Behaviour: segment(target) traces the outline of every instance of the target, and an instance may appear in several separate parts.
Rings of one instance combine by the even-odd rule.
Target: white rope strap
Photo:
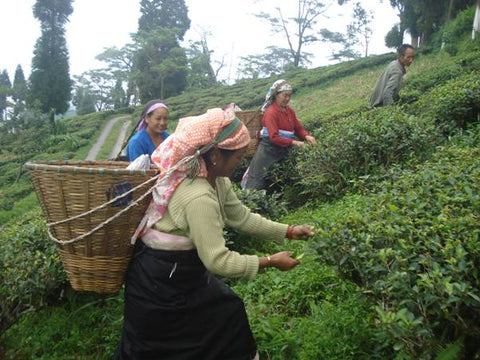
[[[89,231],[75,238],[68,240],[59,240],[51,233],[50,228],[53,226],[74,220],[83,217],[109,205],[119,199],[124,197],[139,188],[159,178],[163,174],[158,174],[143,183],[122,194],[107,202],[88,211],[70,218],[51,223],[47,223],[47,231],[51,240],[62,245],[70,244],[81,240],[97,231],[127,211],[132,207],[136,205],[153,191],[156,185],[151,186],[147,191],[136,200],[131,202],[128,206],[118,212],[103,222],[93,228]],[[194,155],[188,156],[180,161],[174,166],[164,173],[164,177],[160,181],[170,178],[168,177],[181,166],[203,153],[202,151],[197,151]]]
[[[157,180],[160,175],[159,173],[153,177],[124,193],[123,193],[107,202],[89,210],[85,212],[71,217],[66,219],[60,220],[55,222],[47,223],[48,228],[49,227],[57,225],[68,222],[86,216],[95,212],[109,205],[133,192],[138,189],[153,181]]]

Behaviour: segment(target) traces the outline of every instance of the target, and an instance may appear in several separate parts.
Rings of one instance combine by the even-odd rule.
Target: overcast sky
[[[204,30],[211,32],[208,42],[209,48],[214,51],[212,59],[220,61],[224,57],[226,64],[221,73],[221,78],[233,82],[236,76],[236,67],[242,56],[262,53],[266,47],[271,45],[286,47],[282,37],[272,35],[269,30],[269,26],[253,15],[261,11],[273,13],[275,7],[280,6],[284,14],[293,16],[295,12],[295,0],[186,0],[192,26],[186,35],[184,46],[188,46],[188,40],[198,40],[200,32]],[[70,59],[70,75],[78,75],[85,71],[103,67],[106,65],[95,60],[95,56],[102,52],[104,48],[115,46],[120,48],[131,41],[130,34],[137,31],[140,0],[75,0],[73,4],[74,11],[67,26],[67,42]],[[6,69],[12,82],[17,64],[21,65],[26,77],[30,75],[30,66],[35,43],[40,35],[40,24],[33,16],[32,9],[35,0],[0,0],[0,31],[1,37],[0,70]],[[392,51],[384,46],[384,36],[399,19],[387,0],[361,0],[363,8],[374,12],[373,33],[370,46],[370,54],[380,54]],[[319,18],[317,28],[327,28],[333,31],[346,32],[346,26],[351,20],[352,9],[354,1],[347,6],[332,5],[328,10],[328,17]],[[316,67],[329,64],[328,58],[331,53],[331,45],[319,43],[305,50],[315,54],[310,67]]]

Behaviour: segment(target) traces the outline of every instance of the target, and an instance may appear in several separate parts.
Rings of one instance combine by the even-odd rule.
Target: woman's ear
[[[220,150],[216,147],[214,147],[210,153],[209,159],[210,157],[210,162],[214,165],[216,165],[221,159],[221,154]]]

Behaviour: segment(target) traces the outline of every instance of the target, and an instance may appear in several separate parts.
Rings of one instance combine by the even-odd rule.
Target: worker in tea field
[[[284,80],[276,80],[268,91],[261,109],[263,114],[262,121],[262,127],[259,134],[259,142],[255,153],[242,181],[242,187],[248,189],[265,189],[267,186],[266,176],[269,169],[273,163],[280,161],[287,155],[288,151],[292,146],[303,147],[307,143],[313,144],[316,142],[315,138],[306,131],[302,124],[297,118],[293,109],[288,106],[292,93],[292,86]]]
[[[391,62],[383,72],[376,83],[370,98],[369,108],[372,108],[396,103],[399,99],[399,92],[403,86],[403,82],[406,72],[406,68],[410,66],[414,61],[415,53],[414,47],[408,44],[402,44],[397,50],[397,59]]]
[[[133,257],[126,275],[124,320],[122,336],[114,359],[250,360],[258,358],[256,344],[251,331],[243,302],[224,282],[214,276],[254,279],[261,268],[272,267],[285,271],[290,270],[299,264],[288,250],[265,256],[248,255],[229,250],[223,236],[224,226],[264,239],[281,241],[285,237],[304,240],[314,234],[308,225],[291,226],[271,221],[253,213],[239,201],[233,190],[229,177],[247,150],[250,139],[246,126],[235,116],[232,105],[225,110],[212,109],[201,115],[181,119],[174,133],[162,143],[152,155],[153,164],[160,169],[160,176],[153,189],[152,201],[134,236],[136,240]]]
[[[129,141],[127,149],[128,160],[133,161],[141,155],[147,154],[151,155],[154,151],[169,135],[166,129],[167,129],[169,118],[169,108],[159,100],[152,100],[146,104],[141,114],[140,120],[135,134]]]

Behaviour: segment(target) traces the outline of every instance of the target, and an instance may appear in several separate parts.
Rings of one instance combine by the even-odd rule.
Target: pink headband
[[[159,108],[165,108],[168,112],[169,110],[168,108],[164,103],[158,102],[148,108],[148,109],[142,117],[140,122],[137,128],[137,131],[139,131],[147,127],[146,120],[145,121],[146,116],[154,111]]]

